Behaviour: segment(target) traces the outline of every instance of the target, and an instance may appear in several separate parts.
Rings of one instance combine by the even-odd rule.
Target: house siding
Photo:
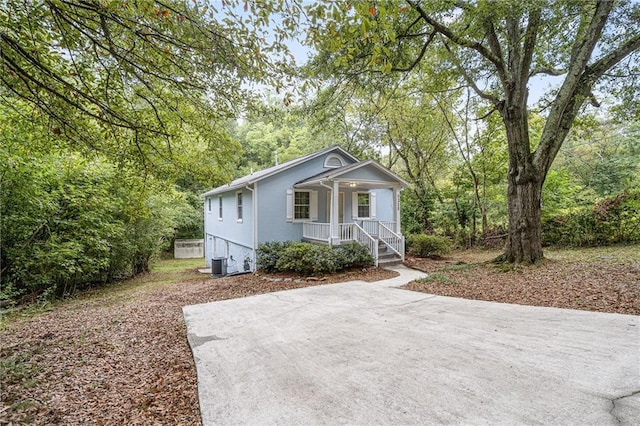
[[[302,239],[302,223],[287,222],[286,213],[286,190],[292,188],[295,183],[327,170],[324,166],[325,158],[332,153],[327,153],[283,172],[260,181],[259,185],[258,212],[258,243],[273,241],[298,241]],[[318,195],[318,221],[325,221],[326,211],[326,191],[319,190]],[[345,157],[347,164],[354,163]]]
[[[383,221],[394,221],[393,200],[393,190],[389,189],[376,189],[376,219]]]
[[[206,262],[209,267],[212,257],[225,257],[230,259],[229,272],[233,272],[230,258],[239,263],[239,267],[246,256],[251,256],[251,249],[253,245],[253,210],[252,205],[253,201],[252,192],[246,189],[222,193],[205,198],[205,228]],[[243,202],[243,218],[241,223],[237,219],[236,192],[242,192]],[[223,206],[222,220],[219,220],[218,203],[218,196],[222,196]],[[211,211],[207,208],[211,199]]]
[[[223,257],[227,259],[227,273],[246,270],[246,264],[251,270],[255,270],[255,254],[253,248],[262,243],[272,241],[300,241],[303,237],[303,221],[287,221],[287,190],[294,189],[295,184],[330,169],[323,166],[327,157],[334,155],[332,150],[313,158],[309,158],[298,164],[280,170],[270,175],[257,175],[258,181],[251,184],[250,176],[239,179],[242,184],[248,184],[250,188],[255,188],[256,193],[246,187],[236,184],[230,189],[223,187],[210,191],[213,195],[205,195],[205,251],[206,263],[210,267],[212,257]],[[344,194],[344,222],[353,222],[352,201],[354,192],[375,192],[376,210],[375,220],[393,221],[394,215],[393,190],[389,188],[365,189],[369,182],[384,182],[390,186],[398,186],[403,184],[374,166],[366,165],[338,176],[343,186],[339,192]],[[317,192],[317,222],[329,223],[327,194],[332,191],[316,184],[303,189]],[[236,193],[241,191],[243,195],[243,219],[240,223],[237,219]],[[222,220],[219,220],[218,201],[220,195],[223,201]],[[345,183],[352,181],[358,183],[356,188],[344,187]],[[354,164],[356,160],[342,155],[346,164]],[[256,242],[253,234],[257,229]],[[259,213],[254,218],[254,211]],[[253,206],[254,200],[258,205]]]

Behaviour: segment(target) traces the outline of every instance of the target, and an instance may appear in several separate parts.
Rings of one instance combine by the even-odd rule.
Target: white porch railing
[[[353,225],[353,234],[354,240],[365,246],[371,254],[373,258],[375,266],[378,266],[378,244],[377,239],[375,239],[361,227],[355,223]]]
[[[339,234],[341,241],[347,241],[354,240],[353,233],[353,223],[342,223],[338,225],[339,227]]]
[[[377,235],[378,221],[374,220],[362,220],[362,228],[364,231],[370,235]]]
[[[305,238],[324,241],[326,242],[330,240],[331,234],[331,228],[329,223],[307,222],[303,222],[303,237]]]
[[[342,223],[338,224],[338,236],[341,242],[348,241],[356,241],[365,246],[371,254],[374,259],[375,265],[378,266],[379,252],[379,241],[400,257],[404,262],[404,236],[393,231],[395,227],[395,222],[389,221],[382,221],[366,220],[362,222],[362,226],[356,223]],[[307,222],[303,222],[303,237],[307,239],[320,241],[331,244],[331,226],[329,223]]]
[[[393,232],[395,228],[395,221],[389,221],[367,220],[362,220],[362,227],[365,231],[371,235],[377,236],[379,231],[379,223],[383,225]]]
[[[384,244],[401,257],[402,261],[404,261],[404,237],[398,234],[393,231],[387,226],[383,222],[379,222],[378,233],[378,239],[384,243]]]

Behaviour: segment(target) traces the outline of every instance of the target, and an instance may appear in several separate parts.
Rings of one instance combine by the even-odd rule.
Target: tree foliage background
[[[526,228],[541,226],[541,241],[581,245],[640,240],[637,198],[640,175],[638,95],[638,4],[626,1],[446,2],[393,1],[312,3],[284,0],[262,2],[161,0],[124,1],[0,0],[0,284],[0,299],[47,298],[148,270],[150,260],[175,237],[200,236],[202,223],[200,192],[239,176],[290,159],[337,143],[360,158],[377,160],[412,183],[402,195],[402,218],[404,234],[428,232],[450,236],[459,246],[500,244],[513,230],[514,187],[532,184],[533,215]],[[527,103],[528,90],[535,75],[562,75],[565,82],[551,89],[535,103]],[[315,56],[301,68],[295,66],[286,41],[295,38],[311,47]],[[514,171],[525,171],[526,179],[514,180]],[[509,122],[516,106],[518,123]],[[594,48],[582,51],[580,39]]]
[[[196,196],[204,189],[231,179],[241,147],[232,137],[229,122],[253,107],[255,84],[286,85],[290,59],[277,34],[268,41],[251,29],[265,18],[257,5],[174,0],[111,1],[5,0],[0,2],[0,203],[1,299],[59,295],[84,287],[147,271],[150,259],[176,235],[200,237],[202,227],[201,202]]]
[[[628,101],[622,109],[629,113],[635,104],[628,95],[637,92],[638,56],[640,49],[640,32],[637,26],[640,6],[635,2],[606,0],[549,2],[543,1],[429,2],[409,1],[315,3],[307,7],[309,40],[319,52],[311,68],[317,76],[326,76],[335,85],[382,93],[395,86],[400,74],[409,73],[425,81],[424,91],[443,91],[466,86],[490,108],[483,118],[495,112],[500,116],[505,132],[508,158],[507,185],[508,236],[502,261],[531,263],[542,259],[541,219],[541,191],[547,175],[575,120],[589,103],[597,108],[600,104],[594,92],[599,88]],[[561,76],[560,87],[548,93],[547,102],[543,102],[542,126],[537,133],[529,127],[532,112],[528,104],[529,86],[533,77],[540,76]]]

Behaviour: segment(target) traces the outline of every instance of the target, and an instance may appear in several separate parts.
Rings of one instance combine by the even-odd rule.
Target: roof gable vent
[[[326,157],[324,164],[324,168],[336,168],[341,167],[345,165],[344,159],[340,156],[335,154],[331,154]]]

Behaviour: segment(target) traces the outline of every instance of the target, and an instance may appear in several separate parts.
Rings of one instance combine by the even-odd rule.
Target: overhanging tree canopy
[[[410,0],[406,2],[337,2],[329,5],[318,3],[308,7],[310,28],[309,39],[317,48],[324,64],[330,64],[334,75],[345,76],[361,85],[364,79],[375,80],[392,72],[412,72],[420,67],[425,58],[436,55],[444,59],[439,68],[432,68],[433,78],[453,72],[461,83],[470,87],[500,114],[506,130],[509,155],[508,184],[509,235],[502,261],[534,263],[542,258],[540,210],[541,189],[547,173],[575,119],[587,101],[598,106],[594,91],[595,85],[611,79],[626,80],[632,93],[638,73],[638,51],[640,47],[640,4],[631,2],[603,0],[581,1],[485,1],[481,2],[451,1],[439,2]],[[539,75],[563,76],[563,83],[550,96],[544,128],[538,140],[532,140],[528,127],[528,98],[531,79]]]
[[[100,152],[117,159],[128,158],[136,162],[170,163],[176,158],[175,138],[187,133],[192,138],[203,138],[210,158],[228,162],[230,141],[223,128],[226,120],[239,114],[252,99],[250,84],[256,81],[281,83],[280,71],[287,62],[286,49],[276,38],[269,43],[250,30],[238,13],[238,1],[228,1],[219,11],[209,2],[178,0],[107,1],[97,0],[5,0],[0,2],[0,103],[12,106],[16,98],[31,103],[37,114],[49,116],[52,137],[72,143],[77,148]],[[257,11],[253,14],[251,20],[261,19]]]

